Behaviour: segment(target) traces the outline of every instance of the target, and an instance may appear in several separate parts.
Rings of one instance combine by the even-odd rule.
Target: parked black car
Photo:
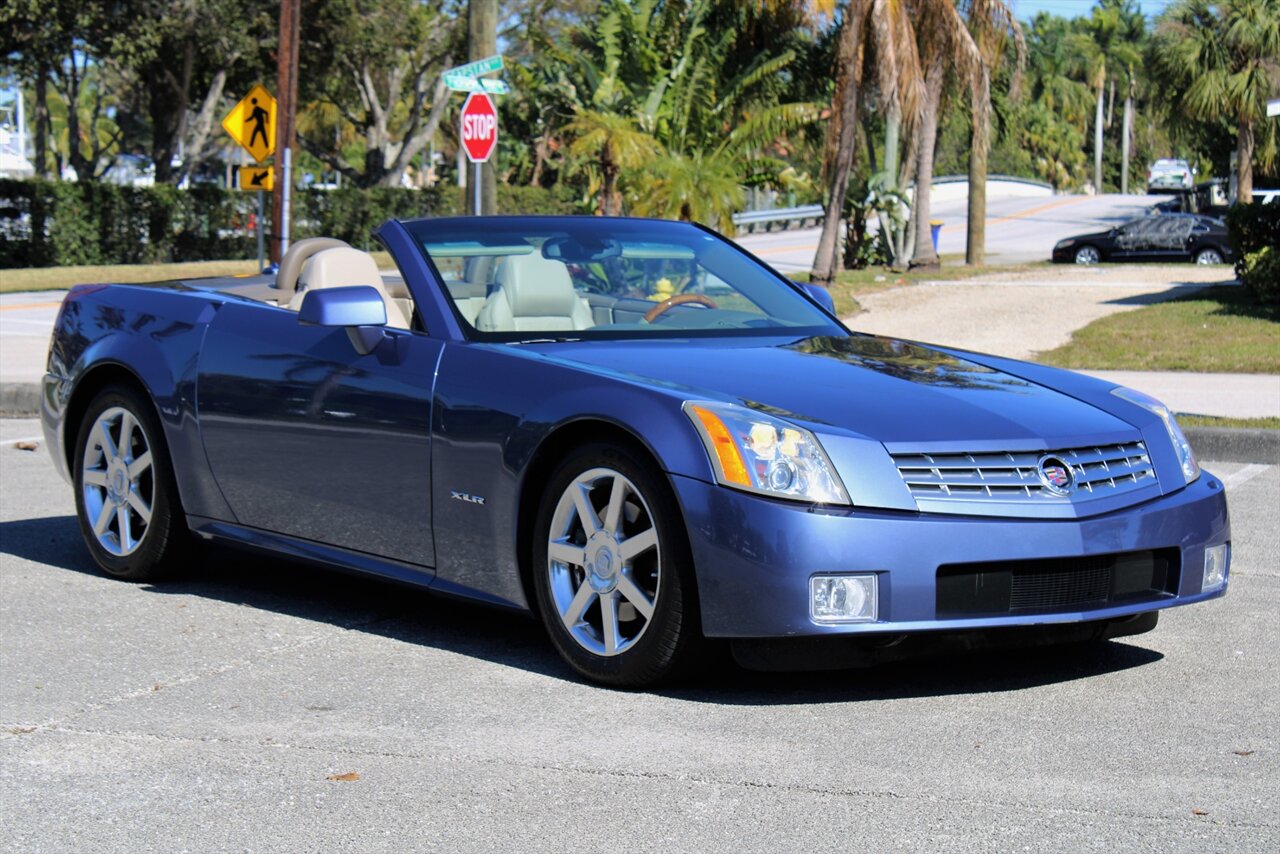
[[[1094,264],[1104,261],[1193,261],[1199,264],[1215,264],[1228,263],[1234,260],[1225,224],[1219,219],[1194,214],[1162,213],[1136,219],[1109,230],[1066,238],[1054,245],[1052,261]]]

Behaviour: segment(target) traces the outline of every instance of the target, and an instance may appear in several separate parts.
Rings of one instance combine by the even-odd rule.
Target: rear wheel
[[[1098,264],[1101,260],[1100,253],[1096,247],[1089,245],[1078,247],[1074,256],[1075,263],[1083,265],[1091,265]]]
[[[1223,263],[1223,257],[1220,251],[1216,248],[1208,247],[1200,250],[1195,257],[1195,263],[1199,265],[1214,265]]]
[[[691,658],[700,633],[689,546],[674,496],[662,476],[644,457],[622,446],[600,444],[584,447],[565,460],[552,476],[541,505],[535,529],[533,564],[539,612],[558,653],[579,673],[595,681],[619,687],[643,687],[663,680]]]
[[[110,576],[133,581],[151,581],[174,572],[183,558],[188,537],[163,436],[151,402],[130,386],[118,385],[102,389],[90,404],[79,427],[73,460],[77,515],[83,537],[96,563]]]

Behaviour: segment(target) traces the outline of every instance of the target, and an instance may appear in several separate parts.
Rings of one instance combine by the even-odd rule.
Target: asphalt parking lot
[[[0,849],[18,851],[780,850],[1277,850],[1280,846],[1279,678],[1280,606],[1280,466],[1206,463],[1228,486],[1234,531],[1233,577],[1227,598],[1165,613],[1156,632],[1107,644],[1091,657],[1061,652],[940,659],[872,671],[779,675],[722,668],[698,681],[654,693],[621,693],[581,684],[562,666],[535,624],[374,582],[262,558],[211,550],[187,580],[152,587],[111,581],[97,574],[79,539],[70,490],[54,473],[44,450],[18,451],[11,442],[39,434],[33,420],[0,420]]]

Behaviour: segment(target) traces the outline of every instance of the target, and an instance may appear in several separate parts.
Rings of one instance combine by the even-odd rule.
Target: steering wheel
[[[665,299],[656,305],[644,315],[644,321],[651,323],[661,315],[676,305],[695,303],[707,308],[717,308],[717,303],[709,297],[699,294],[679,294]]]

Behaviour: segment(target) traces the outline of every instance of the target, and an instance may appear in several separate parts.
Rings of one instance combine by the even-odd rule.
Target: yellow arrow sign
[[[277,104],[275,98],[260,84],[256,84],[250,91],[222,120],[222,126],[236,142],[240,144],[259,163],[275,151],[275,137]]]
[[[238,167],[238,189],[245,191],[272,191],[274,187],[274,169],[269,166]]]

